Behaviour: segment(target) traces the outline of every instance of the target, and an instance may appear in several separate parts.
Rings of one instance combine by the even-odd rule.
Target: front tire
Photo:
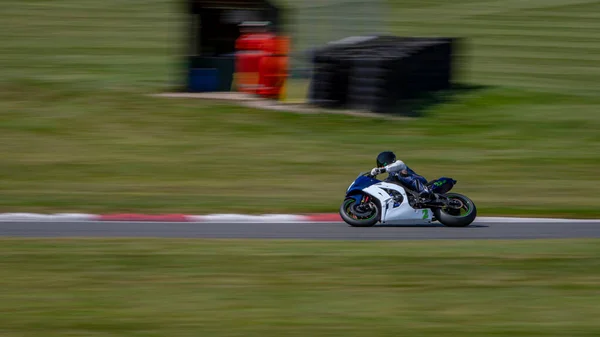
[[[379,220],[380,216],[380,209],[376,203],[372,200],[368,201],[371,211],[367,214],[355,214],[353,210],[356,205],[357,201],[353,198],[346,198],[340,207],[339,213],[342,218],[345,222],[351,226],[356,227],[371,227],[375,225]]]
[[[463,195],[456,193],[449,193],[445,195],[449,199],[454,199],[460,201],[463,206],[459,209],[449,209],[437,208],[433,209],[434,216],[439,222],[448,227],[465,227],[470,225],[475,219],[477,215],[477,209],[473,201],[469,198]]]

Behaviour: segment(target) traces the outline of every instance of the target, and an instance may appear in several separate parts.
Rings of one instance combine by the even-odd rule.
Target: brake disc
[[[358,205],[356,205],[352,206],[352,210],[355,215],[360,216],[369,216],[372,210],[372,208],[370,204],[367,206],[360,204]],[[366,208],[366,210],[364,211],[360,210],[364,208]]]
[[[455,209],[461,209],[464,205],[464,204],[461,200],[457,199],[453,199],[449,201],[448,206],[449,207]]]

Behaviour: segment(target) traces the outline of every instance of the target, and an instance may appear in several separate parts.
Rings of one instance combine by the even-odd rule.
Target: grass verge
[[[600,247],[598,240],[439,242],[321,242],[205,240],[17,240],[3,239],[0,244],[0,334],[7,337],[28,336],[215,336],[399,336],[596,336],[600,331],[599,316]]]
[[[127,212],[186,212],[190,213],[229,212],[262,213],[285,212],[336,212],[346,188],[359,172],[373,168],[376,154],[383,149],[392,149],[415,170],[430,179],[450,175],[459,181],[456,190],[472,197],[484,215],[507,214],[582,217],[597,217],[600,186],[591,182],[597,180],[597,164],[600,158],[598,99],[525,92],[499,88],[469,93],[432,111],[425,118],[401,121],[367,120],[355,117],[288,114],[186,100],[140,97],[135,94],[90,93],[83,91],[33,87],[29,84],[5,86],[0,94],[0,121],[2,164],[0,168],[0,211]],[[30,98],[15,109],[14,101],[27,92]],[[39,101],[59,102],[40,106]],[[564,107],[572,107],[569,114],[564,113]]]

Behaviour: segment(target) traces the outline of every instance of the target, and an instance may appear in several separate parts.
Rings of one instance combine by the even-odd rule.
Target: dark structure
[[[420,38],[385,36],[379,36],[353,43],[329,45],[317,51],[313,58],[314,69],[309,96],[309,102],[320,107],[356,109],[382,113],[406,113],[407,103],[428,93],[451,88],[451,81],[453,69],[453,56],[456,45],[456,38]]]
[[[240,23],[251,21],[265,21],[270,22],[270,30],[280,32],[282,27],[281,10],[268,0],[186,0],[188,16],[185,66],[186,82],[184,86],[184,91],[230,91],[232,84],[235,67],[235,41],[240,35]]]

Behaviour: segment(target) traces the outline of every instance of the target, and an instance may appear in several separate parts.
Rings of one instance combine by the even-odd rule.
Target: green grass
[[[600,38],[599,1],[528,1],[411,2],[395,3],[394,31],[404,35],[456,35],[468,38],[460,81],[488,85],[486,90],[466,92],[440,105],[427,107],[421,119],[393,121],[324,115],[301,115],[251,109],[194,100],[151,98],[145,94],[168,90],[179,78],[180,34],[183,28],[176,3],[165,1],[4,1],[0,14],[2,51],[0,85],[0,212],[175,212],[198,213],[242,212],[257,213],[286,212],[336,212],[346,188],[358,172],[370,169],[379,150],[392,149],[415,170],[430,179],[445,175],[459,180],[456,190],[473,197],[483,215],[545,215],[579,217],[599,217],[600,185],[596,183],[600,156],[600,100],[595,94],[600,90],[600,50],[596,41]],[[302,89],[293,87],[294,96],[302,96]]]
[[[598,240],[450,242],[335,242],[142,240],[5,240],[0,245],[0,335],[7,337],[48,336],[262,336],[485,336],[597,336],[600,332],[598,283],[600,279],[600,246]]]

